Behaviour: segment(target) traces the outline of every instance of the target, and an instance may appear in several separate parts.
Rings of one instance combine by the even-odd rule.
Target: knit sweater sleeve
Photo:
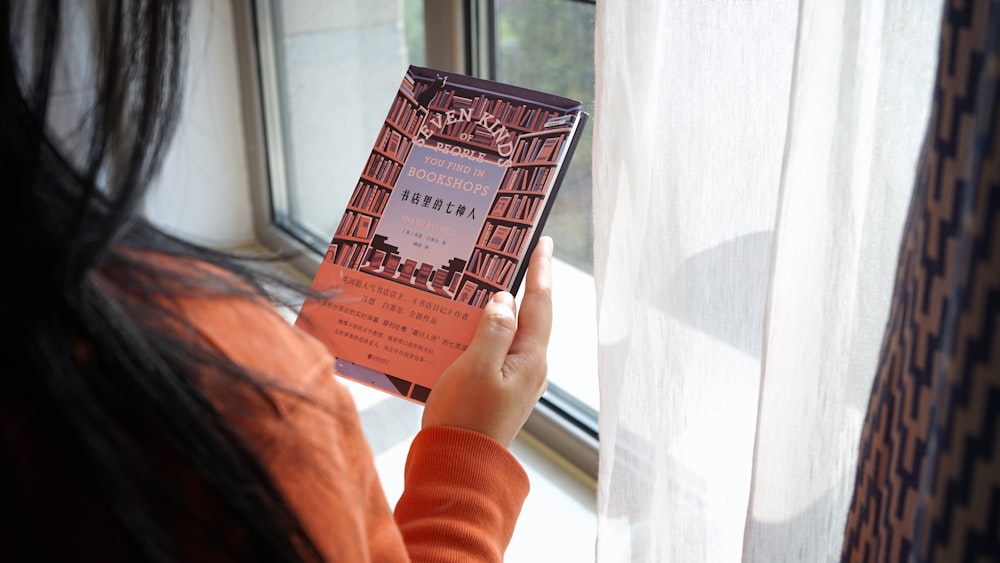
[[[453,427],[431,427],[420,432],[412,442],[405,468],[404,492],[396,506],[394,516],[402,534],[412,561],[501,561],[529,488],[527,474],[509,451],[496,441],[480,433]]]

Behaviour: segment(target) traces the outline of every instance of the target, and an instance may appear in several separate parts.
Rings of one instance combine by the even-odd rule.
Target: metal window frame
[[[255,235],[263,246],[292,253],[291,264],[308,280],[318,269],[322,257],[309,244],[325,245],[327,241],[316,241],[315,237],[279,220],[286,212],[287,180],[283,150],[285,134],[280,117],[280,68],[275,59],[276,49],[280,48],[273,35],[276,23],[272,0],[232,1],[240,85],[242,113],[247,151],[248,175],[251,187]],[[490,78],[495,76],[493,0],[425,0],[425,21],[434,26],[434,33],[428,33],[427,65]],[[551,387],[535,408],[523,431],[535,443],[576,470],[581,479],[595,487],[598,470],[598,435],[596,413],[567,394]]]

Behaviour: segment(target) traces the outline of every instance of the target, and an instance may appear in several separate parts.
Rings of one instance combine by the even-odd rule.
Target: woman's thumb
[[[476,364],[473,368],[478,373],[494,373],[502,368],[517,329],[515,298],[508,292],[502,291],[494,294],[491,300],[485,307],[475,334],[469,345],[465,357]]]

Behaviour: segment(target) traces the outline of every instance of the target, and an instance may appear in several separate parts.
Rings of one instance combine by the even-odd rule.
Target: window
[[[257,71],[244,73],[250,143],[261,145],[261,162],[256,163],[255,183],[261,187],[256,203],[259,238],[269,246],[303,250],[299,265],[308,276],[314,272],[334,230],[405,69],[410,64],[454,70],[577,98],[593,107],[593,32],[594,4],[568,0],[458,0],[427,2],[420,0],[371,0],[364,2],[287,2],[280,0],[256,0],[251,11],[239,13],[245,68]],[[597,347],[592,271],[592,236],[590,214],[590,125],[576,152],[544,231],[556,240],[556,316],[550,352],[550,387],[527,427],[529,433],[596,478]]]

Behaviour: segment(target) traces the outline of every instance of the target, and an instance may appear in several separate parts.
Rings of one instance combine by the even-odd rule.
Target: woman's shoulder
[[[384,549],[398,555],[404,553],[402,541],[392,519],[391,510],[379,483],[372,456],[351,394],[334,376],[333,355],[317,340],[293,325],[294,311],[278,308],[265,297],[242,288],[224,292],[226,282],[242,283],[239,278],[214,266],[196,263],[167,264],[167,268],[195,269],[191,274],[221,276],[222,284],[204,293],[188,292],[173,301],[177,311],[203,342],[243,368],[253,385],[209,371],[199,381],[207,397],[263,464],[317,546],[324,553],[352,560],[363,558],[369,549]],[[378,529],[377,542],[368,532]],[[203,279],[210,287],[215,282]]]
[[[241,296],[230,297],[190,298],[182,299],[180,305],[186,317],[195,327],[206,341],[236,363],[264,374],[287,373],[305,375],[331,371],[333,363],[332,357],[325,347],[314,338],[293,326],[290,321],[295,312],[279,309],[262,297],[254,299]]]
[[[232,293],[214,290],[202,295],[194,293],[175,299],[174,306],[204,345],[220,352],[230,361],[239,366],[252,381],[250,385],[210,371],[200,378],[201,387],[223,415],[244,431],[259,455],[269,460],[293,441],[301,442],[314,434],[345,431],[343,426],[357,426],[356,411],[350,393],[335,379],[333,356],[321,342],[293,325],[294,311],[277,307],[259,293],[236,291]],[[233,275],[221,270],[215,274],[226,278]],[[205,264],[193,264],[204,272]]]
[[[330,375],[334,360],[324,345],[308,334],[293,325],[295,311],[288,307],[275,305],[263,294],[254,290],[238,276],[216,265],[199,260],[169,257],[158,261],[159,268],[197,281],[206,290],[181,292],[173,300],[173,305],[203,343],[223,353],[229,360],[262,377],[277,377],[279,383],[301,392],[315,384],[314,378]]]

